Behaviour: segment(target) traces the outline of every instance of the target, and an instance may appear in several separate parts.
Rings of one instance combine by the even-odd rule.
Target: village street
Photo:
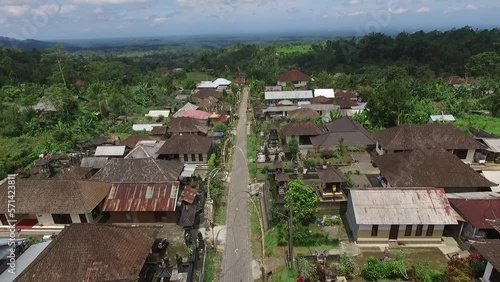
[[[244,282],[253,281],[252,274],[252,255],[250,245],[250,228],[248,174],[248,169],[246,156],[247,140],[247,118],[246,114],[249,90],[247,86],[243,91],[243,95],[239,111],[239,120],[236,131],[236,145],[233,149],[231,179],[229,186],[226,223],[227,227],[227,235],[223,258],[221,281],[228,282]]]

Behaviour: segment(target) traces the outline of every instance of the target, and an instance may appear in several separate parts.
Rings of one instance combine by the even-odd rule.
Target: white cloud
[[[30,6],[26,5],[8,5],[6,6],[0,7],[0,11],[1,11],[10,15],[18,17],[22,16],[27,12],[30,10]]]
[[[429,7],[423,7],[419,8],[416,12],[419,13],[427,13],[431,10],[430,9]]]
[[[49,5],[42,5],[35,8],[31,9],[31,13],[34,15],[41,16],[51,16],[56,15],[59,11],[59,6],[57,5],[51,4],[53,5],[47,4]]]
[[[409,10],[401,7],[397,9],[395,9],[389,8],[388,11],[393,14],[397,14],[396,15],[407,13],[406,12]]]
[[[466,9],[471,10],[477,10],[478,9],[477,6],[470,4],[466,7]]]
[[[68,14],[73,12],[78,9],[76,5],[66,4],[67,5],[63,5],[60,10],[60,14]]]
[[[93,11],[95,14],[100,14],[104,13],[104,10],[100,7],[95,8]]]
[[[167,17],[161,16],[157,16],[159,17],[154,17],[153,19],[153,23],[157,25],[161,24],[167,21]]]
[[[91,4],[96,5],[115,4],[139,4],[148,2],[151,0],[72,0],[72,3],[81,4]]]
[[[356,5],[361,3],[361,1],[359,0],[349,0],[348,3],[348,4],[352,5]]]
[[[353,12],[349,14],[348,15],[348,16],[352,16],[363,15],[367,13],[368,12],[362,11],[357,11]]]

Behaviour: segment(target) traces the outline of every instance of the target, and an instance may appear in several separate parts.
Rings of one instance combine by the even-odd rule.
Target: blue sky
[[[361,35],[365,33],[392,30],[405,30],[410,32],[420,30],[444,29],[468,25],[477,28],[500,27],[500,1],[495,0],[299,0],[63,0],[0,0],[0,35],[22,39],[28,38],[43,39],[64,39],[155,36],[202,34],[230,34],[272,32],[297,32],[321,30],[346,31]]]

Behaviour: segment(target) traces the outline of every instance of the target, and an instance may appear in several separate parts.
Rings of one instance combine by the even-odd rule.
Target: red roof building
[[[500,220],[500,197],[495,199],[477,199],[455,198],[450,198],[449,201],[454,209],[458,212],[465,221],[462,235],[467,239],[496,237],[500,237],[500,235],[490,223],[489,220]]]
[[[177,218],[175,213],[178,196],[179,186],[179,182],[175,181],[169,182],[147,183],[114,183],[106,200],[103,207],[103,211],[109,212],[113,223],[135,223],[176,222]]]
[[[195,119],[208,120],[211,116],[212,115],[211,113],[199,110],[187,110],[189,111],[185,111],[181,116],[182,117],[194,118]]]
[[[277,80],[278,82],[277,84],[280,86],[286,86],[288,82],[289,83],[293,83],[296,87],[302,87],[307,85],[307,84],[311,79],[309,76],[304,73],[300,71],[295,69],[287,72],[278,76]]]

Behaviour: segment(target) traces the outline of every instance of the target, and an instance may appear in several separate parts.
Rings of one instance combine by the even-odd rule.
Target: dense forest
[[[500,115],[500,30],[477,30],[464,28],[445,32],[432,32],[402,33],[393,37],[380,34],[370,34],[362,38],[342,39],[313,44],[298,51],[282,51],[294,47],[286,44],[238,44],[222,48],[176,48],[152,53],[140,52],[135,48],[128,52],[69,52],[58,46],[42,50],[35,49],[28,51],[0,47],[0,177],[32,163],[41,152],[66,152],[74,149],[76,142],[100,136],[131,134],[130,124],[116,124],[116,117],[123,115],[132,116],[131,122],[142,122],[147,111],[165,106],[180,106],[170,94],[175,90],[196,88],[196,81],[189,76],[190,72],[206,72],[207,76],[232,78],[243,73],[257,85],[274,84],[276,75],[284,71],[297,68],[311,75],[315,80],[309,87],[330,87],[356,90],[368,104],[368,111],[358,118],[365,126],[374,129],[405,123],[421,123],[427,120],[429,114],[444,112],[464,117],[473,109],[486,109]],[[451,88],[436,77],[441,74],[480,77],[479,83],[472,87]],[[160,67],[185,68],[188,74],[165,74],[160,72]],[[32,105],[53,105],[56,111],[42,112],[33,110]]]

